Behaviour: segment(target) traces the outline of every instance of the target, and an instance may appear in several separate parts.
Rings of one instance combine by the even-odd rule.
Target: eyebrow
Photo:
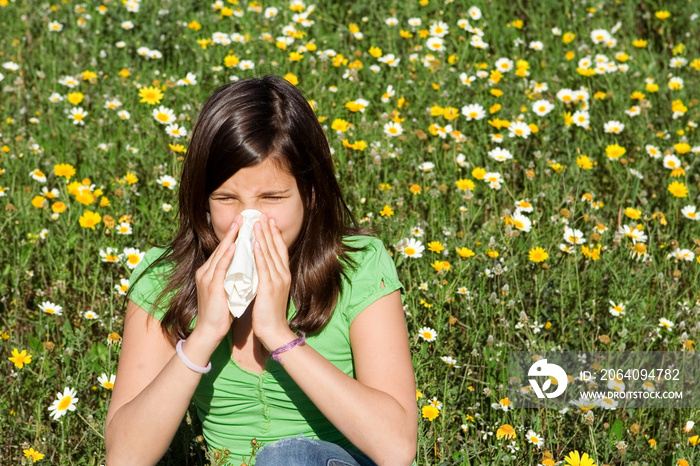
[[[281,189],[279,190],[273,190],[261,192],[256,196],[261,197],[272,196],[285,195],[289,193],[290,189]],[[215,195],[219,196],[224,195],[233,196],[237,196],[237,194],[226,191],[217,191],[212,192],[211,196],[215,196]]]

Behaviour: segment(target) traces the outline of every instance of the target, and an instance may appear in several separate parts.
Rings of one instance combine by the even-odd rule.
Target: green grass
[[[139,101],[139,86],[157,86],[164,92],[162,103],[190,133],[200,105],[215,87],[236,78],[293,73],[325,125],[348,204],[362,224],[374,227],[396,261],[406,292],[407,319],[422,410],[435,397],[443,406],[434,421],[421,417],[417,464],[539,464],[548,450],[557,462],[574,450],[590,454],[597,464],[696,464],[700,455],[682,429],[689,420],[700,422],[698,409],[592,410],[588,415],[572,405],[565,414],[554,409],[505,411],[491,407],[507,396],[506,364],[509,350],[676,351],[693,348],[700,330],[700,223],[680,213],[686,205],[699,207],[698,89],[700,77],[699,9],[696,2],[621,1],[579,2],[388,2],[316,2],[309,27],[296,24],[304,34],[283,50],[274,44],[295,14],[286,2],[247,3],[222,5],[243,11],[241,17],[223,15],[206,2],[186,1],[144,2],[135,13],[118,1],[0,1],[0,63],[14,62],[19,70],[0,68],[0,208],[0,355],[0,464],[30,463],[22,451],[31,448],[44,454],[44,464],[101,464],[105,455],[102,431],[110,394],[97,380],[102,373],[114,375],[120,349],[107,338],[122,331],[124,303],[115,286],[131,274],[124,260],[104,263],[100,250],[146,249],[169,240],[177,223],[176,193],[155,181],[164,174],[179,178],[183,156],[168,144],[187,144],[187,138],[173,139],[151,115],[155,107]],[[207,461],[195,419],[183,424],[168,457],[173,464],[203,464]],[[583,102],[565,104],[556,97],[561,89],[588,90],[589,129],[566,123],[565,115],[584,109]],[[576,71],[579,59],[600,54],[628,69],[586,76]],[[461,107],[480,103],[487,115],[476,122],[430,114],[430,107]],[[579,244],[572,255],[560,251],[565,226],[581,230],[586,247],[601,246],[599,258],[585,256]],[[77,390],[76,410],[52,421],[48,408],[66,386]],[[632,239],[615,234],[623,225],[640,225],[646,235],[646,260],[631,257]],[[449,26],[442,51],[429,52],[421,31],[442,20]],[[521,199],[532,203],[528,233],[506,223]],[[489,123],[496,119],[537,125],[538,131],[523,139]],[[421,227],[422,258],[407,257],[395,246]],[[75,125],[68,115],[70,92],[83,93],[84,125]],[[457,26],[461,17],[483,30],[487,50],[470,46],[472,34]],[[218,31],[245,35],[247,43],[198,44]],[[498,59],[506,57],[515,65],[496,84],[488,81]],[[500,190],[475,177],[477,167],[502,174]],[[395,68],[380,62],[368,52],[373,45],[401,60]],[[389,139],[382,127],[395,115],[402,120],[403,135]],[[592,30],[613,31],[613,46],[592,43]],[[227,55],[254,62],[254,71],[224,66]],[[9,359],[14,349],[32,354],[31,362],[18,369]],[[87,209],[102,216],[93,229],[81,227],[79,220]],[[541,98],[555,104],[551,113],[538,117],[531,104]],[[487,154],[497,146],[509,150],[514,158],[499,164]],[[82,203],[69,190],[75,180],[95,197]],[[674,173],[662,163],[665,155],[676,155],[684,171]],[[497,438],[497,430],[506,423],[516,430],[514,441]],[[351,112],[345,104],[361,97],[370,103],[363,112]],[[60,317],[39,310],[44,300],[64,307]],[[76,170],[69,180],[54,173],[56,164],[69,164]],[[614,119],[626,125],[620,134],[605,133],[604,124]],[[528,252],[538,246],[549,254],[543,262],[530,262]],[[667,189],[674,180],[684,184],[688,197],[676,197]],[[691,261],[668,259],[677,248],[695,252]],[[607,158],[605,149],[616,143],[627,151],[617,159]],[[609,301],[627,303],[623,317],[611,316]],[[421,326],[433,328],[438,337],[430,343],[417,335]],[[435,129],[449,124],[462,135],[440,138]],[[162,58],[146,58],[136,53],[139,46],[159,50]],[[345,134],[330,129],[336,118],[352,123]],[[542,437],[541,450],[525,439],[530,428]],[[189,71],[197,76],[197,85],[177,86]],[[464,86],[459,75],[476,76],[480,70],[488,75]],[[274,5],[280,9],[274,20],[266,19],[261,11]],[[576,161],[582,153],[596,163],[583,170]],[[302,60],[291,61],[288,54],[307,44]],[[483,18],[473,21],[467,10],[473,5],[480,7]],[[45,188],[58,191],[57,199],[37,199]],[[130,223],[132,235],[117,234],[120,220]],[[516,75],[518,59],[526,61],[528,77]],[[58,82],[69,75],[79,82],[72,90]],[[458,190],[456,181],[473,180],[474,190]],[[682,89],[669,89],[670,76],[683,78]],[[362,151],[345,147],[344,140],[368,144]],[[36,168],[47,176],[42,184],[28,175]],[[469,247],[475,255],[462,259],[455,249]],[[51,218],[56,201],[65,203],[65,211]],[[344,56],[324,59],[318,53],[326,49]],[[426,249],[435,240],[446,248],[440,253]],[[651,158],[646,145],[656,146],[662,158]],[[122,107],[105,109],[106,101],[117,98]],[[549,85],[547,91],[532,90],[532,81]],[[660,317],[675,323],[669,330],[659,327]],[[454,357],[459,367],[449,367],[440,357]],[[641,107],[638,117],[624,113],[636,104]],[[671,68],[672,58],[685,58],[684,66]],[[49,31],[52,20],[63,24],[60,32]],[[408,18],[421,18],[422,26],[410,27]],[[437,261],[446,261],[450,267],[436,272]],[[396,95],[381,101],[390,84]],[[362,39],[352,35],[349,25],[356,24]],[[126,182],[127,172],[138,176],[136,184]],[[541,41],[542,51],[528,47],[531,41]],[[671,14],[664,20],[655,14],[664,8]],[[576,34],[572,42],[562,41],[566,32]],[[117,116],[120,109],[130,113],[128,121]],[[384,23],[390,16],[398,19],[396,27]],[[435,165],[428,171],[418,169],[426,161]],[[100,318],[86,319],[85,311],[94,311]],[[659,85],[652,93],[645,79]],[[54,91],[64,99],[52,103]]]

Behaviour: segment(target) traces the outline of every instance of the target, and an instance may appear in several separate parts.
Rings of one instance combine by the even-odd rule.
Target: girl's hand
[[[230,329],[233,317],[228,307],[227,297],[223,283],[228,268],[233,258],[235,250],[234,241],[240,228],[240,215],[234,221],[228,232],[208,259],[197,271],[195,275],[198,301],[197,321],[194,329],[205,333],[217,342],[222,341]]]
[[[252,325],[254,334],[268,350],[273,350],[297,337],[289,328],[287,320],[287,307],[291,282],[291,276],[289,265],[288,248],[274,220],[263,214],[255,225],[255,232],[256,242],[254,248],[254,252],[259,281],[257,294],[252,312]]]

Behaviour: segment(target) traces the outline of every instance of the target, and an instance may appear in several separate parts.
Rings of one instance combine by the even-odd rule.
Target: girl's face
[[[210,195],[209,204],[212,225],[217,238],[221,241],[226,234],[237,215],[247,209],[255,209],[275,220],[285,242],[288,248],[292,245],[298,236],[302,226],[304,210],[303,202],[294,177],[277,166],[270,158],[257,165],[241,169],[219,187]]]

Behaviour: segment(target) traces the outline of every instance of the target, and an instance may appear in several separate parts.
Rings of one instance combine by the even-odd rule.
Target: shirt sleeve
[[[403,287],[399,280],[395,265],[391,257],[380,240],[376,238],[370,238],[365,245],[365,249],[353,255],[353,258],[356,262],[356,269],[351,275],[349,286],[350,297],[348,305],[344,311],[345,317],[349,324],[367,307],[379,299]]]
[[[152,305],[167,283],[165,273],[167,268],[162,265],[155,267],[149,266],[165,252],[165,248],[152,248],[147,252],[142,260],[133,271],[130,279],[131,287],[129,291],[129,299],[157,319],[161,321],[167,309],[163,303],[167,303],[167,299],[161,301],[160,305],[157,309]]]

